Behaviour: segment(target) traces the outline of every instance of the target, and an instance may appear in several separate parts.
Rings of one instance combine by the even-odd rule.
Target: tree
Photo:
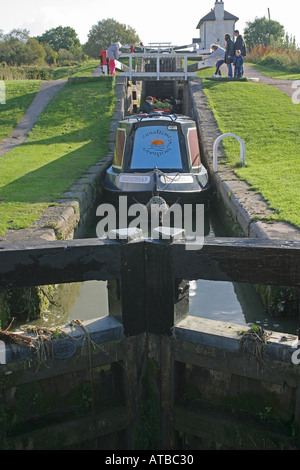
[[[27,42],[27,51],[28,49],[27,58],[27,63],[31,64],[35,64],[43,66],[45,62],[46,53],[45,49],[41,43],[37,40],[33,38],[29,38]]]
[[[272,37],[274,41],[281,40],[285,34],[284,27],[278,22],[273,20],[269,20],[265,17],[259,18],[256,17],[253,22],[246,22],[246,27],[244,30],[244,37],[246,41],[248,48],[251,49],[257,45],[269,45]]]
[[[59,51],[60,49],[64,49],[69,50],[75,47],[79,47],[81,46],[76,32],[73,28],[69,27],[65,27],[59,26],[60,27],[53,28],[47,31],[41,36],[37,37],[38,41],[42,43],[45,43],[50,45],[54,51]]]
[[[14,29],[7,34],[3,36],[4,40],[4,41],[8,42],[19,41],[25,43],[28,41],[29,37],[30,31],[29,31],[25,29]]]
[[[124,24],[119,23],[115,20],[111,18],[97,22],[97,24],[92,27],[88,34],[88,40],[84,47],[85,52],[91,57],[98,58],[100,50],[105,50],[109,47],[111,43],[118,42],[122,44],[136,44],[140,42],[140,39],[135,30],[131,27]]]

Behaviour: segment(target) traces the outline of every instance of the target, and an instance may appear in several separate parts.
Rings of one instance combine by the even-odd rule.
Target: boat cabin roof
[[[184,172],[197,171],[201,164],[198,135],[195,122],[187,116],[162,113],[153,113],[142,115],[136,115],[126,118],[118,123],[113,164],[114,169],[118,171],[151,171],[156,167],[164,171],[175,171]]]

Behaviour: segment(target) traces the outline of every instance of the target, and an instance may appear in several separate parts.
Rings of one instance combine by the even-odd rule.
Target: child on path
[[[239,78],[243,76],[243,65],[244,61],[240,50],[236,50],[236,53],[233,59],[233,64],[235,67],[234,73],[234,77],[238,77]]]

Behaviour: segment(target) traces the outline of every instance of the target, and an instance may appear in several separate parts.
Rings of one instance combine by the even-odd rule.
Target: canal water
[[[250,325],[254,323],[268,330],[277,331],[293,334],[297,334],[298,322],[297,318],[275,317],[270,317],[266,315],[263,305],[253,286],[249,284],[200,280],[190,281],[190,292],[189,315],[241,325]],[[60,285],[55,300],[56,305],[51,305],[48,311],[44,313],[43,318],[31,323],[37,326],[46,326],[51,327],[64,325],[75,319],[83,321],[108,316],[108,296],[107,283],[103,281],[87,281],[89,282]],[[222,223],[213,205],[208,212],[209,226],[205,237],[217,237],[228,236]],[[87,238],[96,238],[96,228],[97,220],[90,227]]]

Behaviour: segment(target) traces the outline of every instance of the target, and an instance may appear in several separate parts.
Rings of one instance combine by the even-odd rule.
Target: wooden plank
[[[173,277],[172,264],[169,246],[165,244],[157,242],[151,242],[147,241],[145,247],[145,258],[146,280],[147,289],[146,294],[147,322],[147,330],[151,333],[156,334],[171,335],[174,324],[175,285],[175,281]]]
[[[211,239],[207,238],[202,249],[198,250],[186,249],[185,241],[178,241],[172,244],[160,244],[147,239],[146,243],[154,245],[148,249],[150,256],[156,256],[158,261],[156,266],[149,265],[148,258],[139,254],[139,262],[154,274],[158,274],[160,269],[178,279],[192,280],[197,279],[217,280],[285,286],[300,286],[300,242],[292,241],[253,239],[239,239],[229,238]],[[27,244],[0,244],[0,289],[11,287],[20,287],[58,283],[78,282],[90,280],[105,280],[121,278],[121,256],[122,244],[115,240],[84,239],[49,242],[39,242]],[[171,263],[164,255],[168,255],[170,249]],[[145,243],[145,241],[137,241],[135,245]]]
[[[146,331],[146,306],[145,302],[146,294],[146,286],[144,256],[144,243],[133,242],[123,246],[122,254],[121,283],[121,306],[122,322],[125,336],[135,336]]]
[[[187,250],[184,241],[180,241],[171,245],[175,277],[190,280],[202,279],[211,280],[239,282],[258,284],[286,286],[300,286],[300,242],[296,241],[238,238],[221,238],[211,239],[207,238],[201,250]]]
[[[114,240],[83,239],[85,240],[70,240],[47,242],[38,242],[27,244],[4,244],[0,245],[0,289],[12,287],[21,287],[61,283],[78,282],[92,280],[106,280],[120,277],[121,253],[121,244]]]

